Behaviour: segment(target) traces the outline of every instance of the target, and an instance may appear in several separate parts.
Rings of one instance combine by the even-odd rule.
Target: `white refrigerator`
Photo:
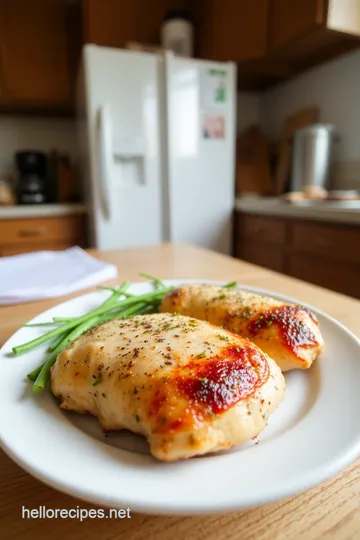
[[[101,250],[108,250],[159,244],[165,242],[193,244],[225,253],[231,253],[232,216],[234,204],[236,106],[236,66],[231,63],[221,63],[176,57],[170,52],[154,54],[88,45],[84,47],[78,83],[78,130],[80,147],[82,186],[89,208],[91,246]]]

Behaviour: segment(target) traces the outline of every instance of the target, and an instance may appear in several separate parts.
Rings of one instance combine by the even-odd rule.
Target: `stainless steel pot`
[[[315,124],[295,131],[293,141],[292,170],[291,179],[291,191],[301,191],[307,186],[314,186],[329,189],[329,174],[331,162],[333,143],[337,139],[334,126],[330,124]]]

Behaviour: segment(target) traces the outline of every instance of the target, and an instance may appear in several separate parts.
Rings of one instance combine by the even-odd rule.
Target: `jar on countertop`
[[[193,27],[188,14],[185,10],[173,10],[166,13],[161,29],[161,41],[163,48],[173,51],[177,56],[186,57],[193,57]]]

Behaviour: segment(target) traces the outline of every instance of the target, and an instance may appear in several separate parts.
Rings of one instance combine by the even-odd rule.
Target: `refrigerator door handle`
[[[113,162],[112,139],[111,123],[110,108],[108,104],[104,104],[100,108],[98,112],[99,145],[100,182],[101,193],[107,219],[110,221],[112,216],[111,193],[111,178],[112,176],[111,171]]]

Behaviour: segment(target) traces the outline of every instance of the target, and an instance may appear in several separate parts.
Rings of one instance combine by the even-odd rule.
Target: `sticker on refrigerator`
[[[221,114],[213,113],[206,113],[203,117],[203,138],[208,139],[225,139],[225,116]]]
[[[218,69],[212,68],[207,70],[203,82],[203,108],[209,108],[220,107],[226,104],[227,100],[228,89],[227,84],[227,71],[223,69]]]

